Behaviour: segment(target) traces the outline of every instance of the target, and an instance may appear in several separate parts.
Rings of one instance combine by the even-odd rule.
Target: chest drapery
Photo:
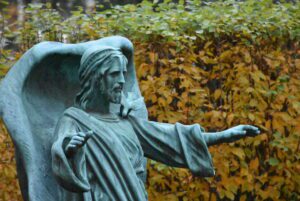
[[[146,193],[144,186],[138,175],[142,168],[143,153],[138,140],[129,122],[124,120],[108,121],[99,120],[79,109],[73,108],[66,111],[64,115],[60,120],[56,130],[58,137],[52,148],[53,168],[54,174],[61,185],[68,190],[61,193],[61,200],[86,200],[91,200],[96,201],[105,199],[110,200],[147,200]],[[91,130],[95,133],[88,141],[85,146],[70,158],[67,158],[63,152],[64,147],[72,135],[81,131],[85,132]]]
[[[201,132],[200,126],[196,124],[189,126],[178,124],[173,125],[142,120],[131,116],[126,119],[120,119],[115,122],[110,122],[99,120],[80,109],[72,107],[65,111],[64,115],[60,120],[56,130],[58,137],[52,148],[52,165],[54,174],[59,182],[64,188],[77,193],[65,193],[62,200],[102,200],[104,196],[109,200],[147,200],[146,191],[139,175],[143,170],[141,163],[143,155],[171,166],[178,167],[189,168],[193,174],[200,176],[212,176],[214,173],[211,158]],[[67,158],[64,153],[63,148],[70,137],[79,131],[87,131],[92,130],[95,134],[88,141],[86,145],[71,158]],[[71,198],[66,199],[66,194],[74,196]]]

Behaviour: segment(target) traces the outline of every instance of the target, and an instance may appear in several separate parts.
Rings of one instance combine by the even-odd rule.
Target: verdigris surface
[[[208,146],[225,142],[231,142],[247,136],[254,136],[259,134],[259,129],[249,125],[241,125],[216,133],[207,133],[197,124],[193,125],[171,124],[147,121],[147,111],[137,83],[133,59],[133,46],[128,39],[117,36],[113,36],[94,41],[77,44],[66,44],[51,42],[43,42],[30,49],[11,69],[1,84],[0,93],[0,112],[15,145],[18,175],[24,200],[37,201],[51,201],[55,200],[70,201],[97,201],[102,200],[129,201],[140,201],[147,200],[147,194],[144,187],[145,171],[145,156],[174,167],[189,168],[194,175],[205,177],[214,175],[212,160],[208,150]]]

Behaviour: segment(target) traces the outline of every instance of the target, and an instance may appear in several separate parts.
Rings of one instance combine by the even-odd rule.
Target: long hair
[[[118,58],[121,62],[121,64],[127,66],[128,61],[126,57],[122,53],[119,49],[113,48],[105,48],[91,48],[85,51],[81,59],[81,64],[79,70],[79,78],[81,90],[77,94],[75,100],[75,105],[80,107],[86,110],[88,103],[92,100],[96,93],[96,91],[104,91],[104,79],[105,74],[111,66],[112,61]]]

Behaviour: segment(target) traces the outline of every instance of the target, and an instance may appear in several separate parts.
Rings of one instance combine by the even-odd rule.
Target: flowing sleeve
[[[178,123],[172,124],[153,122],[141,119],[129,115],[129,119],[137,135],[143,149],[145,156],[152,159],[174,167],[188,168],[196,176],[207,177],[214,176],[214,171],[212,163],[212,159],[202,133],[200,125],[196,124],[192,125],[185,125]]]
[[[55,133],[57,137],[55,141],[52,146],[51,152],[52,156],[52,170],[56,179],[61,186],[68,190],[72,192],[85,192],[90,190],[90,188],[86,174],[85,159],[85,155],[84,146],[80,149],[70,157],[67,157],[64,151],[66,145],[74,134],[80,131],[80,128],[75,120],[68,116],[63,116],[59,121],[56,128]]]

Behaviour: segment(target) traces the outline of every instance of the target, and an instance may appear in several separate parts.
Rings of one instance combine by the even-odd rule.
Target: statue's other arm
[[[90,190],[89,184],[85,174],[85,169],[81,167],[85,167],[85,156],[83,148],[76,150],[76,152],[73,150],[69,152],[67,148],[70,145],[72,145],[72,139],[81,131],[76,121],[70,117],[64,115],[59,121],[56,128],[55,133],[57,137],[52,146],[51,152],[52,156],[52,170],[55,177],[59,184],[70,191],[75,192],[85,192]]]

